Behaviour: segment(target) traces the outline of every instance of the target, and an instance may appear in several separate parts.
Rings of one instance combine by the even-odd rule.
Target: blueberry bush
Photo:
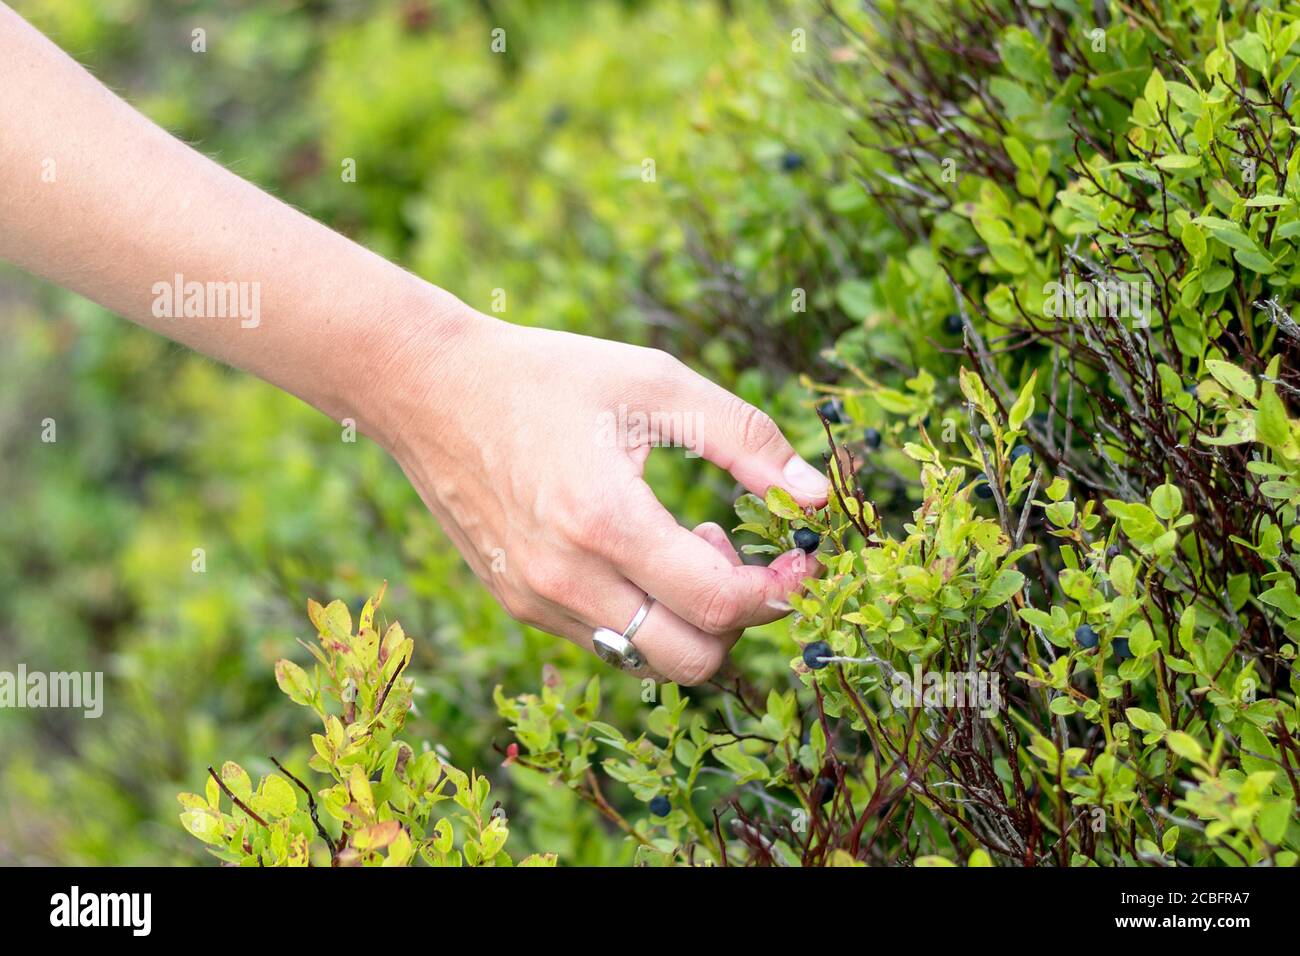
[[[1300,213],[1291,80],[1300,28],[1294,12],[1257,5],[1230,11],[1214,3],[1167,4],[1161,22],[1118,6],[883,3],[858,12],[827,4],[818,37],[831,54],[809,64],[810,84],[841,109],[848,145],[827,159],[826,207],[841,221],[810,244],[806,262],[837,265],[832,301],[822,282],[823,327],[845,329],[802,377],[824,428],[836,492],[824,513],[802,514],[778,493],[738,502],[739,530],[762,538],[750,553],[772,553],[821,535],[824,576],[791,601],[795,617],[776,644],[795,686],[744,650],[724,708],[690,706],[669,692],[637,729],[580,721],[555,693],[499,701],[535,769],[601,803],[588,770],[594,760],[640,800],[668,796],[675,812],[632,824],[645,861],[773,865],[876,862],[946,865],[1295,865],[1300,844],[1295,660],[1297,551],[1295,324],[1289,313]],[[755,259],[750,327],[805,321],[778,296],[761,297],[765,268]],[[861,221],[874,228],[850,253],[835,240]]]
[[[513,866],[507,850],[508,828],[504,812],[492,800],[488,778],[458,770],[431,746],[420,753],[395,736],[402,731],[413,702],[413,681],[404,676],[415,643],[396,621],[381,629],[374,621],[387,587],[363,605],[355,629],[348,606],[340,599],[323,606],[309,600],[309,617],[317,632],[317,643],[306,645],[316,662],[311,673],[287,658],[276,662],[276,684],[294,703],[312,709],[320,720],[322,732],[310,736],[314,752],[307,767],[332,779],[332,785],[316,791],[272,756],[279,773],[268,773],[254,788],[247,772],[235,762],[226,762],[219,773],[209,766],[206,794],[180,793],[182,826],[227,863],[251,866],[363,865],[404,866],[421,859],[433,866]],[[521,865],[554,865],[554,856],[531,855]]]

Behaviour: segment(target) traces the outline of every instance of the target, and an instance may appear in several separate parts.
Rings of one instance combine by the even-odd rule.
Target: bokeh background
[[[494,288],[507,290],[508,320],[662,346],[772,413],[810,457],[823,445],[802,375],[818,375],[822,351],[865,304],[875,216],[839,158],[850,127],[842,108],[817,92],[816,65],[792,47],[792,29],[820,30],[815,3],[480,0],[150,2],[146,0],[10,0],[14,7],[148,116],[240,174],[488,312]],[[555,850],[564,864],[626,863],[631,851],[588,814],[570,812],[568,792],[503,768],[493,745],[509,739],[490,697],[497,683],[511,694],[536,688],[548,663],[575,682],[602,667],[561,641],[510,622],[461,561],[390,460],[368,442],[342,443],[339,426],[290,397],[136,328],[83,300],[0,265],[0,669],[105,671],[107,703],[99,721],[61,710],[0,710],[0,863],[197,864],[207,857],[177,823],[176,791],[201,789],[206,765],[234,758],[256,775],[272,770],[267,755],[305,759],[309,716],[279,695],[271,671],[277,657],[306,658],[294,639],[310,637],[305,601],[342,597],[355,607],[387,579],[386,611],[415,637],[419,711],[406,734],[490,775],[512,817],[511,848]],[[664,450],[651,456],[651,481],[683,523],[729,519],[735,486],[708,465]],[[743,649],[767,687],[790,684],[782,642],[781,624],[751,632]],[[643,709],[635,682],[607,681],[604,708],[630,727]],[[505,28],[507,52],[491,53],[490,31]],[[807,289],[807,312],[791,311],[793,287]],[[191,52],[193,29],[206,30],[207,53]],[[57,421],[57,442],[39,440],[45,418]],[[342,182],[341,163],[356,159],[357,182]],[[206,572],[191,571],[193,548],[205,549]],[[656,181],[642,181],[643,159],[655,160]],[[887,353],[888,329],[873,344]]]

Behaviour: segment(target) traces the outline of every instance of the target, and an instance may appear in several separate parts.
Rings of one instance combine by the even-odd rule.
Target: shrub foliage
[[[830,655],[789,663],[804,691],[728,686],[731,707],[711,718],[666,694],[641,735],[579,722],[548,693],[501,704],[536,767],[582,790],[594,751],[613,748],[603,767],[641,799],[669,794],[675,812],[638,829],[644,859],[786,865],[857,861],[1084,865],[1295,864],[1300,846],[1295,648],[1299,635],[1297,502],[1296,326],[1288,311],[1300,233],[1300,186],[1291,89],[1300,25],[1292,11],[1172,2],[1158,21],[1126,7],[955,3],[877,5],[863,14],[827,4],[820,37],[834,51],[810,69],[810,81],[843,111],[853,161],[827,199],[854,216],[856,188],[890,223],[839,276],[833,305],[853,322],[829,356],[843,373],[815,388],[823,405],[837,492],[825,513],[801,514],[778,494],[739,503],[740,528],[769,540],[751,552],[790,547],[789,522],[823,533],[825,576],[793,599],[792,647],[829,645]],[[953,700],[951,677],[987,675],[995,699]],[[702,773],[715,764],[732,785],[724,795],[705,787],[713,820],[695,803]]]

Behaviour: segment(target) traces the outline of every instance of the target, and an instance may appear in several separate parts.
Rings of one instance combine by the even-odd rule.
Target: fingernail
[[[783,469],[783,475],[790,489],[810,498],[819,499],[825,498],[829,490],[829,480],[816,469],[796,455],[787,462]]]

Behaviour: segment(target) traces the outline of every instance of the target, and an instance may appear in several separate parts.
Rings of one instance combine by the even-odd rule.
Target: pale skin
[[[624,409],[693,416],[702,454],[759,496],[779,485],[805,507],[825,504],[828,480],[797,454],[770,418],[659,350],[501,322],[361,247],[227,171],[144,118],[0,2],[0,257],[97,302],[119,315],[289,391],[338,421],[348,418],[392,455],[470,566],[512,617],[590,649],[595,626],[622,631],[648,593],[657,601],[635,639],[652,676],[694,685],[713,677],[744,628],[775,620],[788,611],[786,600],[818,566],[798,549],[761,566],[745,565],[719,526],[681,527],[641,478],[650,443],[633,431],[613,442],[601,439],[600,424]],[[188,281],[258,283],[261,319],[251,328],[236,318],[158,317],[155,286],[180,274]]]

